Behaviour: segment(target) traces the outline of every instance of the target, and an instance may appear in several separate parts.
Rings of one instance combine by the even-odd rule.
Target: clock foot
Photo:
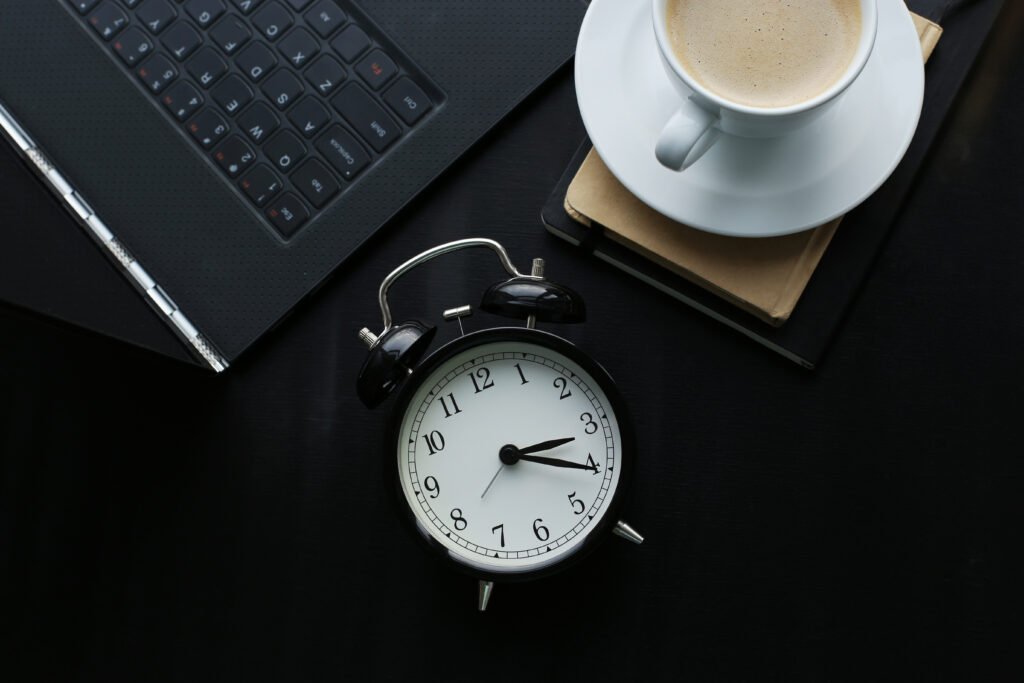
[[[644,537],[629,525],[620,519],[613,529],[613,533],[618,536],[639,545],[644,542]]]
[[[482,612],[486,610],[493,590],[494,585],[493,581],[488,581],[480,580],[478,587],[478,611]]]

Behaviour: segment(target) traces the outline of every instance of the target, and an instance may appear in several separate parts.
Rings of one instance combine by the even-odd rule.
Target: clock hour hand
[[[524,461],[547,465],[564,468],[581,469],[591,471],[596,471],[596,466],[585,464],[577,463],[560,459],[531,455],[524,455],[520,452],[519,459]]]
[[[527,455],[552,449],[570,442],[574,441],[576,437],[567,437],[569,438],[556,439],[542,442],[523,448],[518,449],[520,456]]]

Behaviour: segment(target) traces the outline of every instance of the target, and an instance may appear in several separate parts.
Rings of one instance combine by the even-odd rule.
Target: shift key
[[[352,83],[345,87],[331,100],[332,104],[360,136],[378,152],[382,152],[394,142],[401,134],[401,128],[369,94],[358,85]]]
[[[370,163],[370,158],[359,143],[340,125],[335,124],[324,133],[316,142],[317,149],[346,180],[351,181]]]

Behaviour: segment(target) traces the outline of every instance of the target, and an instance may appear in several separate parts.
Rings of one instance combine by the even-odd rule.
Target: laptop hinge
[[[126,276],[146,297],[179,337],[210,367],[218,373],[228,368],[228,362],[198,330],[162,287],[151,277],[142,265],[118,239],[64,176],[41,151],[31,137],[0,102],[0,126],[5,136],[45,181],[64,206],[119,265]]]

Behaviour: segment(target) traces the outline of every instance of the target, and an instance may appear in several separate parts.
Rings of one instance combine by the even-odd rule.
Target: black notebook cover
[[[914,12],[943,25],[944,34],[926,67],[926,87],[922,114],[915,137],[897,170],[874,195],[844,218],[789,320],[780,327],[772,327],[699,286],[636,253],[603,234],[605,228],[596,224],[589,228],[573,220],[565,211],[564,202],[568,188],[591,147],[589,139],[579,148],[542,211],[542,219],[549,232],[588,251],[599,258],[665,292],[809,369],[818,365],[872,267],[901,208],[916,175],[1003,4],[1001,0],[980,0],[962,5],[938,0],[922,0],[907,3]]]

